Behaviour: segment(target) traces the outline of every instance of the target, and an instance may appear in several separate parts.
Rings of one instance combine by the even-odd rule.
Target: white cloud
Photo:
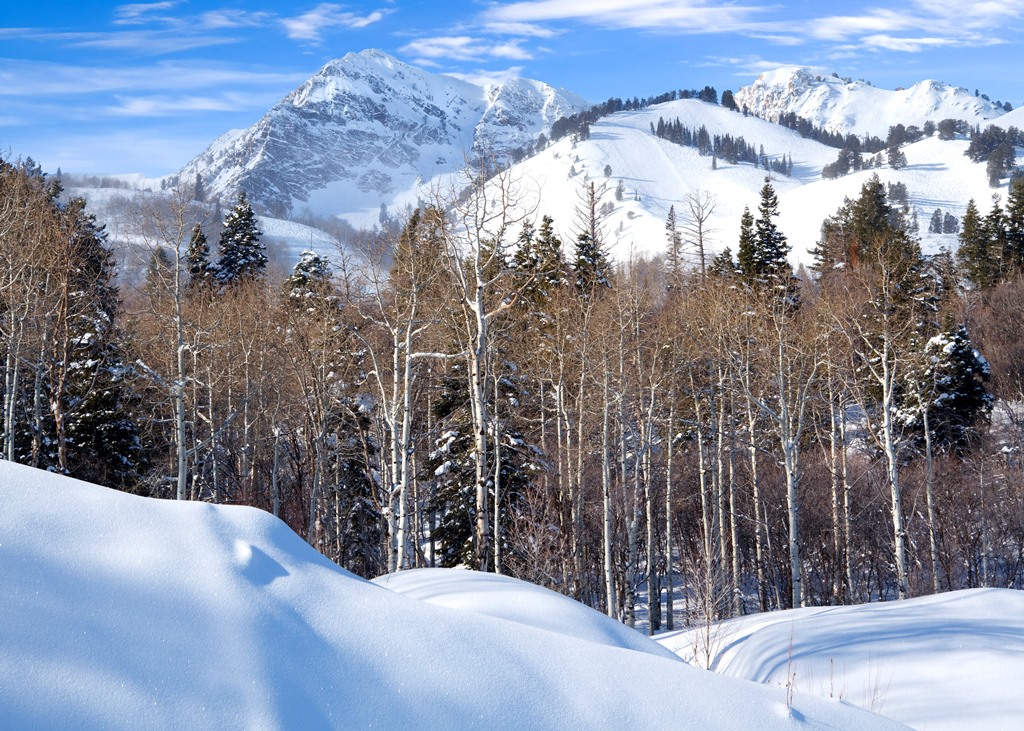
[[[977,45],[975,41],[969,42],[952,38],[934,37],[895,37],[885,34],[876,34],[863,37],[859,40],[862,44],[869,47],[892,51],[915,53],[932,48],[967,45]]]
[[[267,12],[247,12],[234,9],[225,9],[202,12],[197,19],[201,28],[211,30],[256,27],[261,27],[272,21],[276,16]]]
[[[482,26],[485,31],[499,35],[505,35],[529,37],[544,38],[551,38],[561,34],[560,31],[531,23],[513,22],[487,22]]]
[[[233,93],[211,96],[180,96],[116,97],[117,104],[106,107],[102,111],[110,116],[131,117],[166,117],[197,112],[229,112],[252,108],[262,108],[264,99],[257,97],[252,97],[241,94]]]
[[[318,43],[322,38],[324,32],[334,28],[359,29],[380,21],[391,11],[387,10],[376,10],[365,15],[361,15],[343,10],[343,6],[331,3],[322,3],[312,10],[291,18],[281,18],[280,23],[284,26],[286,34],[290,39]]]
[[[45,39],[45,35],[55,40],[63,40],[73,47],[137,51],[150,55],[172,53],[200,48],[211,47],[236,43],[238,39],[220,35],[181,33],[173,31],[128,31],[113,33],[73,33],[39,35],[36,39]]]
[[[704,2],[696,0],[590,0],[584,3],[577,0],[531,0],[493,7],[482,14],[485,22],[533,23],[546,21],[573,20],[607,27],[645,29],[654,31],[669,30],[684,33],[709,33],[750,28],[755,17],[770,11],[771,6]]]
[[[820,40],[839,41],[858,36],[863,33],[891,33],[911,29],[921,29],[923,20],[912,15],[888,10],[877,10],[865,15],[831,16],[815,19],[806,26],[811,36]]]
[[[523,66],[514,66],[503,70],[486,71],[482,70],[468,73],[448,73],[447,75],[480,86],[490,86],[504,83],[512,79],[521,77]]]
[[[407,44],[399,50],[404,53],[426,62],[441,60],[468,61],[479,61],[489,58],[496,58],[512,60],[528,60],[533,57],[528,51],[520,47],[520,41],[514,40],[496,44],[491,41],[470,36],[442,36],[440,37],[418,39]]]
[[[222,66],[193,63],[167,62],[136,67],[120,67],[88,66],[20,61],[0,61],[0,98],[62,97],[106,93],[128,94],[151,91],[158,92],[229,88],[243,86],[250,88],[263,89],[279,98],[284,90],[292,88],[309,75],[304,73],[261,72]]]
[[[155,20],[166,20],[158,15],[154,19],[155,15],[172,9],[179,4],[179,0],[166,0],[161,2],[129,4],[122,5],[115,8],[115,18],[114,23],[118,25],[125,25],[146,23]]]
[[[720,67],[732,68],[734,76],[748,77],[752,75],[758,75],[763,72],[776,70],[781,67],[799,65],[803,66],[807,64],[795,64],[791,61],[768,60],[755,55],[750,56],[710,57],[704,62],[696,65],[700,67],[707,67],[711,68]],[[814,70],[821,72],[819,68]]]

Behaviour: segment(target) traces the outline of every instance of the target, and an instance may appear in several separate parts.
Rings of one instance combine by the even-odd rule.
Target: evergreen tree
[[[957,258],[966,276],[977,289],[986,289],[992,286],[999,280],[1000,272],[999,257],[993,252],[987,228],[978,211],[975,203],[972,198],[968,203],[966,211],[962,221]]]
[[[267,258],[264,245],[260,242],[261,233],[257,227],[255,214],[243,191],[239,195],[238,203],[229,211],[225,217],[219,242],[220,256],[215,269],[215,278],[222,284],[231,284],[242,280],[261,277],[267,265]]]
[[[887,161],[890,167],[894,170],[900,170],[906,167],[907,163],[907,158],[901,149],[896,145],[890,145],[887,149]]]
[[[604,189],[598,190],[592,181],[582,190],[577,215],[580,232],[577,236],[572,267],[578,290],[589,296],[599,287],[610,287],[612,280],[612,268],[603,244],[600,217],[599,200]]]
[[[1019,177],[1012,180],[1009,186],[1005,213],[1006,236],[1009,249],[1010,265],[1013,270],[1019,272],[1024,270],[1024,177]]]
[[[757,219],[753,221],[749,209],[745,209],[741,221],[741,230],[738,254],[738,264],[742,275],[752,284],[782,289],[788,296],[795,295],[795,290],[791,268],[788,261],[789,245],[785,236],[777,227],[774,220],[779,214],[777,196],[767,176],[762,190]]]
[[[758,275],[756,242],[754,228],[754,219],[748,207],[745,207],[740,222],[740,232],[737,255],[736,269],[747,281],[753,281]]]
[[[709,265],[708,275],[721,278],[734,277],[738,271],[738,266],[733,258],[730,247],[724,247],[712,260]]]
[[[573,266],[577,288],[583,293],[590,295],[599,287],[611,287],[611,266],[606,253],[598,242],[593,239],[589,232],[581,232],[576,239]]]
[[[963,452],[977,437],[977,423],[989,417],[995,399],[986,388],[991,376],[988,363],[974,347],[965,325],[948,321],[943,330],[928,340],[924,347],[920,365],[907,375],[906,401],[898,415],[906,428],[919,432],[924,429],[925,409],[933,444],[940,450],[952,449]]]
[[[292,305],[300,309],[314,311],[330,304],[331,295],[331,266],[326,258],[314,252],[307,250],[302,253],[291,274],[284,280],[283,287],[284,294]]]
[[[936,208],[930,219],[928,232],[930,233],[937,234],[942,233],[942,212],[940,208]]]
[[[678,227],[674,205],[670,205],[665,227],[667,240],[666,261],[666,272],[669,288],[676,288],[680,284],[682,273],[682,234]]]
[[[131,384],[132,371],[126,364],[123,349],[126,339],[117,322],[120,304],[114,280],[114,258],[105,245],[106,232],[85,209],[85,201],[74,197],[62,212],[66,225],[69,260],[66,315],[62,318],[54,343],[48,387],[53,415],[63,421],[63,429],[53,421],[59,443],[51,466],[59,468],[61,460],[65,461],[67,474],[88,481],[122,489],[136,489],[143,457],[137,420],[138,396]]]
[[[210,251],[207,239],[200,224],[196,223],[192,231],[190,240],[186,255],[186,263],[189,276],[188,287],[197,287],[209,283],[213,275],[209,258]]]

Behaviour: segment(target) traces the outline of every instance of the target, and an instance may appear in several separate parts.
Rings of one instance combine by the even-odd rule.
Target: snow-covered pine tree
[[[949,320],[943,330],[926,342],[918,366],[909,372],[905,378],[907,385],[905,402],[899,413],[899,418],[906,428],[921,434],[927,425],[931,441],[937,451],[966,449],[978,437],[977,424],[989,416],[995,400],[987,387],[991,374],[988,362],[974,347],[965,325]]]
[[[307,250],[301,253],[299,261],[295,265],[292,273],[283,281],[283,290],[290,304],[302,310],[315,310],[330,303],[331,269],[329,261],[318,253]]]
[[[235,206],[226,214],[219,241],[220,257],[214,270],[216,280],[222,284],[231,284],[246,279],[260,278],[265,270],[267,263],[267,258],[264,245],[260,242],[261,232],[256,225],[256,217],[244,191],[242,191]]]
[[[139,398],[130,383],[131,369],[126,365],[123,351],[124,335],[117,324],[120,301],[113,281],[114,265],[113,256],[105,245],[106,232],[85,209],[85,201],[75,197],[64,207],[63,216],[66,223],[69,268],[65,291],[66,301],[54,341],[49,372],[49,395],[56,428],[54,466],[79,479],[122,489],[133,489],[137,486],[139,465],[143,457],[136,418]]]

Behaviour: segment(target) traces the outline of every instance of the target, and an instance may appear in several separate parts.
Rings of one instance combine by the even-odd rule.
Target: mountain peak
[[[808,67],[787,66],[762,73],[752,84],[741,88],[735,95],[737,105],[766,120],[776,122],[785,114],[795,114],[828,131],[843,134],[873,135],[885,138],[890,124],[897,120],[904,124],[921,126],[927,121],[937,122],[947,118],[962,119],[973,125],[1000,115],[1004,111],[985,99],[973,96],[965,89],[930,80],[919,82],[907,89],[888,90],[875,87],[866,81],[841,78],[837,74],[823,75]]]
[[[180,180],[201,180],[208,195],[231,199],[242,188],[253,202],[275,215],[287,215],[299,205],[318,209],[317,199],[325,199],[335,208],[341,192],[349,215],[374,210],[440,174],[462,170],[468,154],[483,150],[500,160],[529,145],[557,119],[589,106],[582,98],[535,81],[516,79],[489,90],[465,81],[415,68],[381,51],[369,49],[331,61],[284,98],[250,129],[221,137],[177,173]]]

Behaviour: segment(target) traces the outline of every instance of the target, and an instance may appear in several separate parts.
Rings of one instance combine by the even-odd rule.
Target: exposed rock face
[[[228,200],[243,188],[253,202],[276,215],[285,216],[309,203],[314,195],[344,199],[349,207],[372,207],[389,201],[393,194],[440,173],[458,170],[476,153],[504,159],[516,148],[526,148],[559,117],[587,107],[583,98],[536,81],[517,79],[492,87],[482,87],[451,77],[429,73],[409,66],[382,52],[369,50],[332,61],[273,107],[253,127],[224,134],[177,173],[181,182],[200,180],[205,196]]]

